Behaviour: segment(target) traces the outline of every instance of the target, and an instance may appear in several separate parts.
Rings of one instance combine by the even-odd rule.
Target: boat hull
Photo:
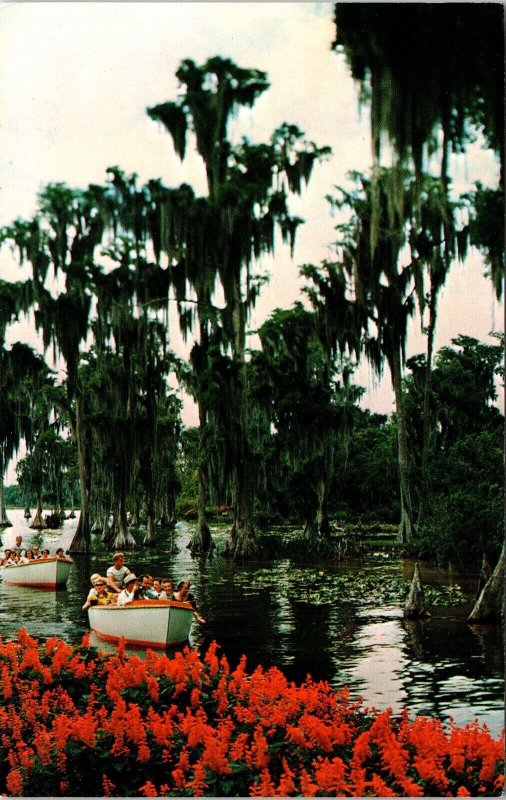
[[[97,636],[106,641],[117,642],[123,638],[127,644],[138,646],[162,649],[169,645],[181,643],[188,639],[194,614],[192,608],[187,604],[175,601],[153,600],[141,600],[122,606],[93,606],[88,609],[90,628]]]
[[[49,591],[57,589],[66,585],[70,572],[72,561],[62,561],[55,558],[50,558],[31,562],[27,564],[7,566],[2,567],[2,572],[3,582],[9,585],[41,589]]]

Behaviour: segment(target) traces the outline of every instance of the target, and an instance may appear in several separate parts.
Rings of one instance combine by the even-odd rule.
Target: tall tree
[[[13,379],[16,371],[17,355],[23,358],[24,352],[15,348],[7,352],[5,346],[7,330],[11,323],[18,319],[21,313],[28,310],[32,301],[32,287],[31,282],[9,282],[0,280],[0,458],[0,529],[11,525],[7,516],[4,499],[4,476],[12,455],[18,450],[22,436],[22,432],[19,425],[19,416],[16,412],[17,403],[12,398],[19,386],[16,382],[22,374],[18,372],[17,378]],[[7,238],[8,234],[7,229],[3,229],[0,233],[0,242]]]
[[[461,335],[452,340],[452,345],[441,348],[436,356],[432,379],[431,410],[434,420],[434,431],[429,452],[428,473],[428,498],[426,519],[418,528],[418,541],[429,556],[445,561],[480,560],[484,551],[491,563],[498,557],[503,537],[503,517],[504,487],[500,477],[502,473],[504,417],[497,406],[497,378],[503,375],[504,348],[502,342],[492,345],[479,342],[471,337]],[[416,465],[420,464],[420,434],[423,403],[424,357],[416,357],[407,361],[411,372],[405,382],[405,391],[409,436]]]
[[[253,522],[254,500],[254,472],[248,436],[248,403],[245,342],[248,314],[259,289],[251,280],[255,260],[265,253],[273,253],[275,226],[279,226],[284,239],[293,245],[296,229],[301,220],[290,215],[287,204],[289,193],[299,193],[309,180],[315,162],[330,151],[305,140],[301,131],[295,126],[285,124],[275,131],[269,144],[253,145],[245,139],[237,146],[229,140],[229,124],[232,114],[243,106],[251,106],[269,86],[264,72],[239,67],[228,59],[213,57],[200,67],[187,58],[176,73],[181,84],[178,100],[147,109],[151,118],[161,121],[171,134],[176,152],[182,160],[185,156],[187,130],[194,130],[197,150],[205,163],[208,196],[194,201],[188,191],[191,213],[179,213],[170,196],[164,204],[166,240],[163,245],[171,263],[174,257],[183,267],[186,257],[193,263],[184,277],[195,292],[204,284],[212,293],[218,276],[226,303],[220,318],[235,367],[234,391],[230,393],[233,404],[233,421],[229,441],[235,473],[234,518],[229,547],[232,557],[247,557],[259,550]],[[197,313],[208,315],[210,293],[203,297],[201,292]],[[199,344],[205,346],[205,335]]]
[[[265,407],[268,415],[267,431],[274,430],[278,448],[290,466],[291,471],[299,474],[305,484],[300,486],[300,498],[304,497],[302,512],[304,516],[304,536],[309,547],[318,548],[328,542],[330,531],[328,505],[335,450],[351,434],[354,402],[360,394],[360,390],[350,384],[348,378],[351,373],[347,365],[342,370],[344,380],[339,379],[340,364],[333,361],[325,351],[319,338],[316,315],[298,303],[292,309],[275,311],[259,329],[262,350],[252,354],[251,368],[255,369],[255,377],[251,382],[255,387],[255,401]]]
[[[70,418],[78,449],[81,497],[81,510],[77,531],[71,546],[74,551],[88,551],[90,546],[89,498],[90,494],[90,455],[87,450],[84,423],[84,398],[80,389],[78,371],[80,350],[88,335],[91,309],[91,294],[88,289],[94,264],[95,250],[102,240],[106,224],[103,212],[103,192],[101,188],[91,186],[85,191],[72,189],[64,184],[50,184],[39,194],[39,212],[30,222],[19,221],[5,230],[5,237],[18,247],[21,261],[28,260],[32,268],[36,329],[42,331],[44,349],[53,348],[54,355],[63,357],[67,374],[66,383]],[[46,281],[51,267],[54,280],[52,290],[47,288]]]
[[[340,263],[324,265],[323,274],[306,268],[305,273],[317,287],[311,296],[325,322],[329,336],[354,349],[362,346],[374,369],[380,374],[385,360],[388,364],[395,396],[397,428],[401,510],[399,539],[405,543],[412,538],[414,530],[409,468],[409,457],[402,387],[402,374],[406,343],[408,321],[415,309],[415,290],[420,281],[417,259],[401,258],[402,250],[409,245],[409,228],[405,219],[412,219],[412,184],[405,172],[394,168],[377,172],[373,179],[354,173],[355,187],[352,191],[341,190],[338,204],[352,214],[350,220],[338,226]],[[396,195],[401,203],[392,203],[392,183],[397,185]]]
[[[135,544],[127,528],[126,513],[126,495],[136,463],[139,467],[138,476],[146,491],[147,530],[146,543],[153,544],[155,516],[155,478],[153,470],[158,440],[157,422],[165,413],[165,402],[168,395],[167,378],[175,364],[174,356],[168,350],[168,294],[171,281],[171,271],[160,263],[156,200],[162,190],[159,182],[152,181],[146,186],[138,187],[136,175],[127,176],[117,166],[108,170],[110,177],[106,195],[110,204],[114,239],[106,252],[114,266],[96,273],[97,317],[93,325],[98,361],[103,353],[106,363],[112,353],[120,357],[122,367],[114,369],[116,378],[109,388],[109,395],[116,387],[117,395],[114,406],[125,423],[119,439],[123,444],[123,465],[118,475],[121,479],[116,485],[115,493],[122,510],[116,514],[118,528],[114,542],[116,548]],[[148,254],[151,244],[155,255],[155,261],[148,260]]]
[[[345,55],[353,76],[360,83],[362,100],[371,101],[371,133],[375,163],[380,163],[383,138],[387,138],[401,166],[414,163],[417,189],[421,189],[421,176],[428,158],[438,151],[441,161],[440,175],[443,186],[447,183],[449,172],[449,149],[460,153],[474,137],[470,127],[482,131],[487,145],[495,150],[500,162],[500,189],[495,200],[502,209],[496,217],[501,229],[504,212],[504,9],[500,3],[413,3],[402,5],[375,3],[339,3],[335,5],[336,39],[333,46]],[[493,265],[492,275],[496,288],[504,270],[503,255],[497,262],[497,239],[481,238],[481,244],[489,247]],[[480,217],[481,208],[475,204]]]
[[[413,220],[409,238],[411,257],[416,264],[417,296],[422,324],[427,336],[427,348],[425,364],[423,412],[422,452],[419,485],[418,523],[422,522],[425,515],[426,507],[428,476],[428,462],[431,437],[435,434],[430,412],[434,344],[436,331],[439,294],[444,286],[451,267],[456,258],[463,260],[467,254],[468,230],[465,226],[459,230],[456,223],[457,210],[462,206],[463,200],[453,201],[449,199],[449,183],[422,173],[420,194],[417,211]]]
[[[24,343],[15,343],[10,349],[0,348],[0,527],[8,527],[10,524],[5,511],[3,480],[5,471],[12,457],[17,454],[23,441],[29,452],[33,446],[34,438],[38,429],[37,420],[45,419],[46,423],[50,412],[45,404],[42,408],[38,398],[45,383],[51,381],[50,372],[43,358]]]

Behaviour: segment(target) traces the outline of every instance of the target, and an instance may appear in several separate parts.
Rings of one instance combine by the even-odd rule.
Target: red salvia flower
[[[108,754],[114,766],[117,785],[104,773],[91,778],[95,791],[105,797],[132,791],[132,779],[141,764],[151,779],[136,791],[147,796],[218,793],[222,784],[231,796],[249,791],[254,796],[422,796],[429,793],[465,796],[499,794],[503,785],[504,737],[494,739],[487,728],[476,722],[461,729],[452,723],[447,730],[439,720],[419,716],[410,721],[407,709],[397,719],[389,712],[365,712],[358,701],[352,702],[348,690],[334,691],[327,682],[308,679],[300,686],[288,681],[279,669],[258,667],[248,676],[244,656],[232,672],[224,655],[218,658],[214,642],[203,659],[189,647],[170,658],[149,651],[145,659],[127,655],[121,646],[114,655],[85,653],[86,640],[78,650],[53,637],[41,647],[24,631],[20,631],[17,642],[0,643],[0,681],[3,703],[0,707],[0,762],[5,763],[0,792],[17,796],[29,790],[41,770],[53,775],[56,791],[72,795],[81,778],[75,755],[82,752],[84,763]],[[82,681],[83,693],[75,692],[76,678]]]
[[[23,792],[23,780],[22,775],[20,770],[15,768],[10,770],[10,771],[7,775],[6,782],[6,786],[11,796],[22,796]]]

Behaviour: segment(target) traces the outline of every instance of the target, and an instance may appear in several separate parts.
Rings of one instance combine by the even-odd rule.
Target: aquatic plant
[[[362,606],[381,605],[403,605],[409,591],[410,581],[399,576],[388,576],[383,569],[376,569],[367,573],[338,571],[296,567],[288,560],[280,560],[277,564],[257,569],[253,572],[236,570],[230,578],[236,586],[240,584],[249,594],[267,591],[277,592],[291,601],[313,605],[334,604],[342,602],[345,596],[349,602],[358,603]],[[457,583],[439,586],[423,586],[427,604],[433,606],[449,606],[459,603],[470,602]]]
[[[496,739],[477,721],[462,728],[423,716],[411,719],[406,709],[398,719],[389,711],[366,710],[352,700],[346,688],[336,692],[326,683],[308,678],[300,685],[288,681],[279,669],[258,667],[248,675],[245,656],[233,670],[214,642],[203,658],[188,647],[171,658],[148,651],[144,660],[135,655],[127,657],[121,644],[114,655],[105,655],[88,644],[87,636],[77,649],[54,637],[40,644],[21,629],[16,642],[0,643],[0,680],[3,702],[0,711],[0,793],[9,796],[365,796],[487,796],[500,794],[503,783],[504,736]]]

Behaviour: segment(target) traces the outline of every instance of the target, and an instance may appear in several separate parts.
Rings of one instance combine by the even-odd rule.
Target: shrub
[[[233,671],[224,656],[218,656],[215,642],[202,659],[189,647],[172,658],[148,652],[144,659],[126,655],[121,644],[114,655],[106,655],[88,645],[87,636],[77,649],[54,637],[40,645],[21,629],[17,642],[0,643],[0,676],[3,705],[0,709],[0,792],[9,796],[365,796],[471,796],[501,794],[504,739],[494,740],[485,726],[474,723],[461,728],[452,725],[446,730],[440,720],[420,717],[410,720],[406,710],[397,720],[388,709],[382,713],[365,711],[351,700],[347,690],[335,691],[325,682],[314,682],[310,677],[300,686],[288,681],[280,670],[257,668],[248,675],[245,656]]]

